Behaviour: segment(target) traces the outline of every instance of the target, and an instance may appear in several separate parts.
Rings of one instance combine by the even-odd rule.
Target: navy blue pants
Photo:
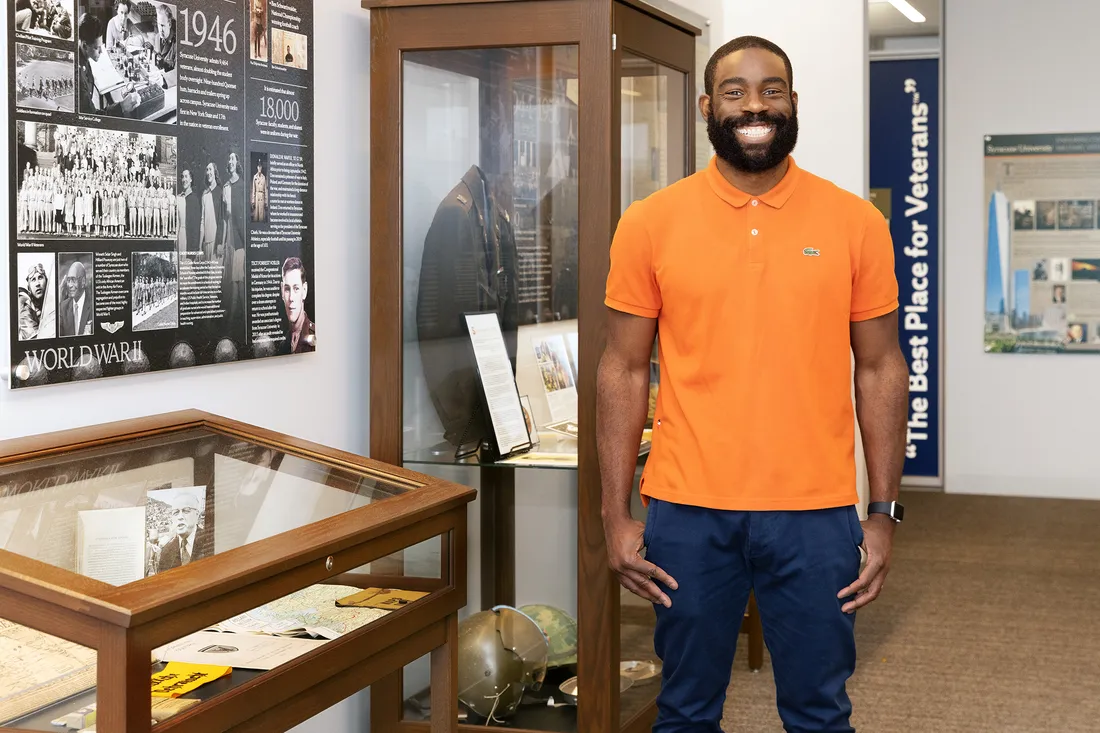
[[[863,532],[854,506],[808,511],[721,511],[650,499],[645,532],[646,558],[669,573],[678,582],[678,590],[665,589],[672,603],[670,609],[656,603],[655,649],[664,666],[654,733],[718,733],[738,637],[750,590],[755,595],[774,672],[779,715],[788,733],[850,733],[851,704],[845,686],[855,667],[854,614],[843,614],[837,594],[858,577]]]

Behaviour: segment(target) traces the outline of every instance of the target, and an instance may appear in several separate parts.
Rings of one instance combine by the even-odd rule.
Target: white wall
[[[724,32],[711,39],[715,48],[740,35],[759,35],[778,44],[789,55],[793,68],[793,86],[799,96],[800,137],[794,156],[800,167],[830,179],[838,185],[861,196],[867,193],[868,168],[867,157],[868,64],[867,59],[866,0],[769,0],[765,2],[736,2],[727,0],[723,9]]]
[[[988,134],[1087,132],[1100,128],[1100,104],[1075,71],[1092,69],[1100,57],[1093,30],[1100,25],[1100,4],[1070,0],[970,0],[945,3],[945,174],[946,410],[945,489],[950,492],[1100,498],[1100,482],[1093,462],[1096,406],[1100,401],[1097,358],[983,354],[984,226],[982,136]],[[1051,18],[1071,19],[1049,31]]]
[[[0,439],[186,408],[199,408],[350,451],[365,452],[367,446],[369,310],[368,274],[369,170],[369,19],[358,0],[319,0],[315,2],[315,140],[328,142],[315,148],[316,184],[316,272],[312,277],[316,295],[315,319],[319,322],[319,351],[308,355],[11,392],[0,383]],[[365,730],[365,698],[362,694],[301,727],[303,731]],[[4,323],[2,353],[6,364],[8,355],[9,298],[0,298],[0,322]],[[7,292],[8,256],[0,258],[0,281]],[[8,176],[0,176],[0,201],[8,201]],[[6,104],[0,106],[3,130],[10,130]]]

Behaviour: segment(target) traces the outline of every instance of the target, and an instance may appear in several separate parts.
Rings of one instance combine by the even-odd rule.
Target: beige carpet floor
[[[902,495],[908,514],[896,537],[892,570],[882,596],[857,617],[858,668],[848,687],[854,706],[853,726],[869,733],[943,732],[978,733],[1094,733],[1100,730],[1100,502],[977,497],[910,491]],[[743,635],[732,674],[723,720],[726,733],[781,733],[770,661],[757,673],[749,672]],[[646,651],[645,628],[624,626],[623,654]],[[631,621],[639,619],[636,608],[628,612]],[[635,688],[626,698],[645,693]]]

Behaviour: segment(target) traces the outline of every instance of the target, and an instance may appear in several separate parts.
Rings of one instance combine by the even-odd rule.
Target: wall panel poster
[[[313,300],[313,0],[8,0],[8,43],[11,189],[9,235],[11,332],[10,387],[19,388],[308,352],[316,349]]]
[[[1100,133],[1073,134],[987,135],[983,141],[985,186],[981,215],[985,224],[985,351],[991,353],[1099,353],[1100,345]]]
[[[899,293],[899,320],[900,344],[909,366],[909,407],[904,478],[911,482],[938,483],[942,476],[942,327],[940,227],[939,60],[933,57],[873,61],[870,76],[870,179],[872,200],[890,223]]]

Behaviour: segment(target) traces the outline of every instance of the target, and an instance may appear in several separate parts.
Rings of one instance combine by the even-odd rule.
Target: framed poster
[[[985,321],[984,348],[987,353],[1040,353],[1045,354],[1100,353],[1100,137],[1100,133],[1073,134],[986,135],[984,142],[985,191],[982,214],[985,225]]]
[[[313,0],[61,0],[57,2],[8,2],[9,115],[11,120],[9,245],[11,322],[10,387],[18,388],[310,352],[316,349],[313,298]]]

